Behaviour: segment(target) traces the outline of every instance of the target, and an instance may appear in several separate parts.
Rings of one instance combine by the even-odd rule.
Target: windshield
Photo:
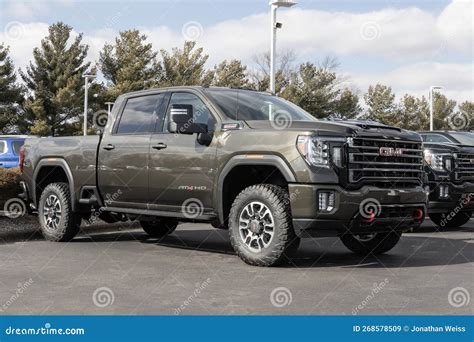
[[[207,89],[206,91],[209,95],[229,119],[234,120],[254,120],[279,121],[316,121],[316,119],[304,110],[290,102],[278,97],[265,94],[254,91],[231,89]]]
[[[6,142],[4,141],[0,141],[0,154],[2,154],[6,152]]]
[[[458,141],[459,141],[459,143],[463,145],[467,145],[474,146],[474,133],[466,132],[456,132],[454,133],[450,133],[451,136]]]

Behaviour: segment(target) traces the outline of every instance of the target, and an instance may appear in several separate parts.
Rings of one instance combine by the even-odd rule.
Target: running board
[[[191,221],[195,220],[198,221],[211,221],[217,218],[217,215],[213,213],[206,214],[202,214],[195,217],[191,217],[180,212],[160,211],[157,210],[143,209],[124,208],[118,207],[101,207],[100,210],[105,211],[112,212],[116,212],[128,214],[148,216],[155,216],[170,217],[179,218]]]

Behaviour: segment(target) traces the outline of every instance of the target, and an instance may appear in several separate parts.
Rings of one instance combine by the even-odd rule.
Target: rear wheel
[[[295,251],[299,245],[299,241],[294,232],[289,205],[289,196],[287,191],[280,187],[268,184],[249,186],[241,192],[235,199],[230,212],[229,225],[230,241],[235,251],[242,260],[248,264],[258,266],[274,266],[282,262],[285,257],[286,252],[290,253]]]
[[[79,231],[82,218],[81,215],[72,211],[71,196],[68,183],[53,183],[46,186],[40,197],[38,213],[42,233],[46,240],[62,242],[69,241],[73,239]]]
[[[170,218],[159,218],[157,217],[150,221],[144,221],[146,220],[139,221],[143,229],[150,237],[155,238],[162,238],[172,233],[177,228],[178,222],[176,219]]]
[[[341,240],[346,247],[350,250],[355,253],[364,255],[373,254],[375,255],[384,253],[392,249],[400,241],[401,233],[391,232],[389,233],[377,233],[361,235],[353,235],[347,234],[342,236]]]
[[[457,228],[462,226],[468,222],[472,216],[472,212],[460,212],[451,218],[449,214],[441,213],[443,214],[429,214],[430,219],[438,226],[442,227],[451,228]]]

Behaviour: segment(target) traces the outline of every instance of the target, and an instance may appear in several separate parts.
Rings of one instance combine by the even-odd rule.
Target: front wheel
[[[294,232],[289,205],[289,196],[287,191],[278,186],[267,184],[249,186],[237,196],[230,211],[229,222],[230,241],[235,251],[242,260],[248,264],[258,266],[272,266],[280,264],[286,256],[286,251],[291,252],[297,249],[299,241]]]
[[[373,254],[375,255],[384,253],[392,249],[399,241],[401,237],[401,233],[392,232],[388,233],[378,233],[359,235],[353,235],[347,234],[342,236],[341,240],[346,247],[353,252],[359,254],[366,255]]]
[[[155,238],[162,238],[172,233],[177,228],[178,222],[176,219],[168,218],[155,218],[150,221],[139,221],[143,229],[150,237]]]
[[[472,216],[472,212],[460,212],[455,215],[451,216],[448,214],[429,214],[430,219],[438,226],[449,228],[457,228],[462,226],[468,222]]]
[[[39,203],[38,214],[42,233],[45,239],[52,241],[63,242],[72,240],[79,231],[82,218],[81,215],[72,211],[71,196],[68,183],[52,183],[47,185],[41,195]]]

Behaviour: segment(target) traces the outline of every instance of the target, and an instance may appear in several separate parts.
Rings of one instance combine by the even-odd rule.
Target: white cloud
[[[24,18],[29,19],[39,15],[43,15],[49,13],[51,9],[57,6],[71,6],[75,0],[11,0],[9,1],[4,1],[2,8],[6,15],[13,18]]]
[[[379,82],[392,85],[397,92],[425,93],[429,86],[436,83],[446,87],[446,92],[457,99],[473,98],[473,64],[436,63],[439,57],[459,59],[473,58],[473,2],[469,0],[453,0],[438,16],[414,7],[398,9],[388,8],[372,12],[356,13],[306,10],[301,7],[288,10],[279,10],[277,19],[283,23],[283,29],[278,32],[278,49],[293,49],[301,60],[318,60],[316,56],[333,55],[359,59],[363,65],[366,59],[395,62],[402,66],[392,71],[358,74],[347,70],[353,81],[364,92],[368,85]],[[251,64],[253,55],[267,50],[269,45],[269,13],[263,13],[232,20],[226,20],[210,26],[202,26],[198,23],[182,23],[189,34],[197,36],[197,41],[211,57],[209,62],[211,66],[224,59],[236,58]],[[11,54],[17,66],[24,67],[31,57],[33,49],[47,33],[47,24],[38,22],[20,25],[14,21],[8,23],[0,33],[0,40],[11,46]],[[166,26],[144,27],[136,26],[147,36],[156,49],[169,49],[175,46],[181,46],[186,36],[181,29],[174,30]],[[96,61],[104,42],[112,42],[118,32],[110,27],[116,26],[105,21],[103,27],[84,36],[84,42],[90,45],[88,60]],[[111,18],[112,24],[123,15],[120,11],[117,18]]]
[[[422,62],[403,66],[389,72],[381,73],[369,73],[364,74],[350,73],[350,83],[355,85],[365,93],[369,86],[378,83],[391,86],[394,91],[400,96],[407,93],[419,96],[423,95],[427,96],[429,87],[433,85],[444,87],[443,91],[448,97],[460,102],[467,100],[474,101],[474,65],[470,64],[438,63],[432,62]]]

